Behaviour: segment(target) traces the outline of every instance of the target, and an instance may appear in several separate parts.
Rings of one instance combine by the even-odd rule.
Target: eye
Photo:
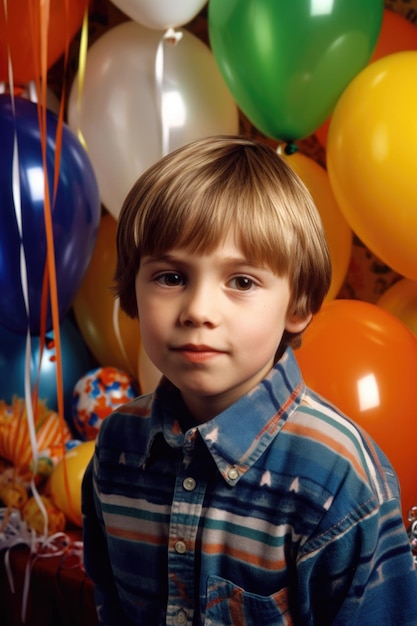
[[[156,276],[154,280],[158,283],[164,286],[171,287],[175,287],[180,286],[185,284],[185,279],[183,275],[177,272],[171,271],[173,272],[165,272],[160,274]]]
[[[230,284],[232,288],[241,291],[251,291],[256,285],[255,281],[247,276],[241,275],[243,276],[237,276],[230,280]]]

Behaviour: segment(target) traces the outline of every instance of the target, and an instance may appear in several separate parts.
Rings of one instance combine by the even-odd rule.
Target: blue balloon
[[[0,292],[2,296],[0,303],[0,324],[17,333],[25,333],[28,327],[34,335],[40,334],[42,314],[41,309],[44,269],[47,262],[47,248],[44,212],[44,174],[37,104],[22,98],[16,98],[14,115],[9,95],[0,95]],[[59,313],[61,320],[67,313],[78,290],[92,254],[99,225],[101,208],[98,187],[94,171],[86,151],[67,125],[63,124],[61,157],[56,199],[53,203],[53,189],[58,117],[48,110],[46,116],[47,161],[46,166],[50,193]],[[21,190],[22,240],[20,238],[13,196],[13,148],[15,136],[17,140],[19,178],[17,187]],[[29,307],[29,318],[26,311],[22,288],[21,253],[21,240],[26,260]],[[48,330],[53,326],[49,301],[46,322]]]
[[[69,426],[73,429],[72,408],[72,400],[74,388],[81,377],[98,365],[88,349],[75,323],[68,316],[60,323],[61,356],[63,385],[64,407],[64,416]],[[14,396],[25,398],[25,388],[26,336],[12,332],[5,328],[0,326],[0,398],[10,405]],[[58,408],[56,370],[56,354],[53,331],[49,331],[46,336],[39,377],[38,397],[45,402],[48,408],[56,411]],[[40,337],[31,337],[31,385],[35,383],[38,372],[40,352]]]

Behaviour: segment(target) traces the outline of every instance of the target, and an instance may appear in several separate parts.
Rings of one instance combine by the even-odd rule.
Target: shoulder
[[[365,495],[369,491],[369,497],[376,507],[386,501],[399,498],[398,480],[392,467],[386,456],[365,430],[321,396],[306,388],[301,404],[286,423],[283,430],[290,437],[297,441],[297,447],[301,454],[308,454],[316,475],[327,484],[341,482],[346,490]]]
[[[97,439],[97,449],[99,452],[123,449],[129,451],[129,450],[138,452],[144,441],[148,439],[152,428],[152,411],[154,403],[154,394],[148,394],[137,398],[132,401],[121,406],[103,421]]]

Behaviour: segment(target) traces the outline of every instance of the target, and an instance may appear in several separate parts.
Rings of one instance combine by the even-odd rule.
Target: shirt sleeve
[[[378,509],[366,515],[360,510],[353,512],[349,519],[341,520],[339,528],[333,528],[309,547],[311,551],[305,552],[299,567],[300,587],[304,589],[304,598],[310,598],[310,609],[313,619],[307,623],[337,626],[360,626],[364,624],[377,624],[393,626],[417,626],[417,576],[407,535],[403,524],[398,499],[392,499],[382,503]]]
[[[106,538],[100,518],[97,513],[98,503],[94,492],[93,469],[94,457],[88,466],[84,476],[82,487],[83,533],[84,555],[84,566],[88,576],[93,580],[96,606],[99,623],[104,626],[129,626],[133,624],[125,614],[115,585],[111,566],[109,561]]]

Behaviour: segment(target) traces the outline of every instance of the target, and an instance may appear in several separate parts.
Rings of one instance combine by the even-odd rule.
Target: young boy
[[[217,137],[198,141],[167,155],[139,178],[125,201],[118,227],[116,284],[121,306],[130,316],[139,317],[143,347],[163,376],[155,392],[121,407],[101,426],[93,462],[85,475],[83,491],[85,567],[95,584],[98,613],[102,624],[118,626],[201,625],[211,626],[348,625],[406,626],[417,623],[417,577],[401,516],[396,476],[386,458],[365,433],[322,398],[305,387],[292,350],[324,299],[332,273],[324,233],[312,199],[299,179],[271,148],[243,137]]]

